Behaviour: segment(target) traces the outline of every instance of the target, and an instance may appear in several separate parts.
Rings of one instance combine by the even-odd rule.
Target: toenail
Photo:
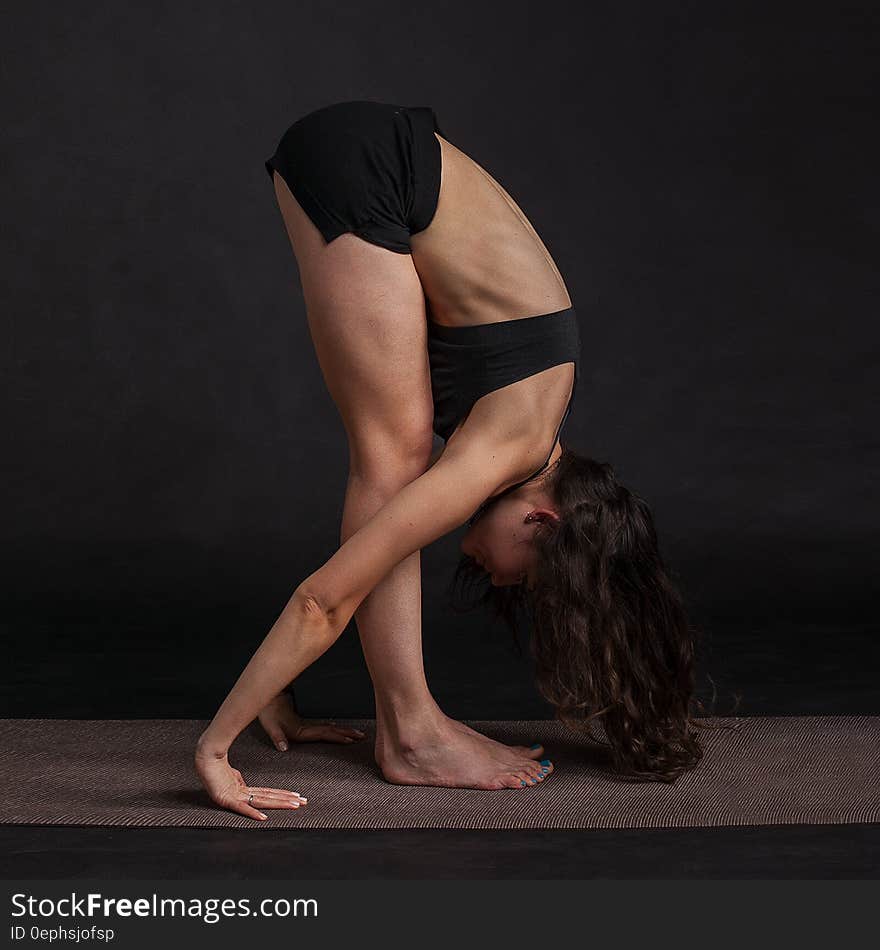
[[[530,746],[530,750],[535,750],[541,748],[541,747],[540,743],[536,743]]]
[[[530,784],[534,784],[536,783],[536,779],[530,779]]]
[[[547,766],[551,765],[550,760],[544,759],[546,760],[540,760],[540,764],[544,766]]]
[[[524,787],[526,786],[526,782],[523,780],[521,780],[521,786]]]
[[[541,774],[544,775],[548,774],[549,770],[550,769],[545,768],[543,769]]]

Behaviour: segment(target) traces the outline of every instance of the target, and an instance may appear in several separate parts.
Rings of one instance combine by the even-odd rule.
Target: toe
[[[518,755],[529,759],[536,760],[544,755],[544,748],[539,744],[535,744],[531,746],[522,746],[518,745],[509,747]]]
[[[498,777],[501,783],[501,787],[503,787],[520,790],[524,787],[522,778],[515,773],[506,773]]]

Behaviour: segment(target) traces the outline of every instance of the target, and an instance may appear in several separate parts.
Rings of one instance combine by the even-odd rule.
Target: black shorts
[[[433,217],[440,192],[441,152],[435,131],[445,138],[432,108],[425,106],[410,107],[370,101],[347,101],[328,105],[303,116],[287,129],[272,156],[264,162],[270,177],[277,170],[300,205],[328,242],[343,233],[352,232],[367,241],[399,253],[410,253],[410,235],[425,229]]]

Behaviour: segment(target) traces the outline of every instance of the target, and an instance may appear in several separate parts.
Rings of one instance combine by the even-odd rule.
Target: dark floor
[[[375,832],[315,831],[305,832],[208,829],[135,829],[36,826],[0,828],[0,851],[4,856],[3,877],[22,879],[81,879],[90,878],[227,879],[530,879],[761,878],[838,879],[876,878],[880,869],[880,824],[696,829],[608,830],[572,832],[441,831]]]
[[[300,879],[365,878],[875,878],[880,868],[880,825],[861,825],[533,832],[445,831],[368,832],[195,829],[8,826],[0,828],[3,878],[295,878]],[[5,717],[179,717],[210,718],[256,645],[235,643],[243,618],[237,615],[213,626],[213,647],[196,659],[197,642],[173,669],[167,664],[168,629],[161,638],[149,636],[150,618],[144,620],[144,633],[118,638],[98,625],[72,619],[63,638],[58,621],[15,623],[16,637],[7,639],[16,674],[7,691]],[[875,630],[857,624],[837,625],[778,619],[772,621],[708,621],[706,667],[718,689],[718,715],[729,714],[736,694],[740,699],[737,715],[879,714],[880,682],[874,657]],[[432,685],[443,708],[458,718],[546,718],[550,712],[532,689],[528,664],[509,650],[506,638],[498,630],[477,634],[456,625],[440,638],[427,625],[426,654]],[[372,716],[371,691],[355,637],[347,636],[297,683],[297,695],[305,715]],[[205,629],[213,620],[201,613],[197,625],[192,616],[176,616],[182,645],[185,630]],[[137,670],[138,689],[120,677],[119,670]],[[710,682],[702,675],[701,696],[709,697]],[[474,682],[491,675],[491,691]]]

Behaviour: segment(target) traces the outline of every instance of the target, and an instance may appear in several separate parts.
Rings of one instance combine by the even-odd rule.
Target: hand
[[[277,788],[255,787],[248,786],[239,770],[231,766],[225,753],[221,755],[203,751],[198,746],[195,755],[195,767],[200,779],[214,802],[223,807],[252,818],[264,820],[268,817],[257,808],[297,808],[306,804],[308,800],[297,793]]]
[[[295,710],[292,698],[288,692],[282,692],[271,701],[258,715],[258,719],[278,751],[287,751],[287,740],[294,742],[316,742],[349,743],[365,738],[365,734],[359,730],[337,726],[333,723],[315,722],[308,722],[302,719]]]

